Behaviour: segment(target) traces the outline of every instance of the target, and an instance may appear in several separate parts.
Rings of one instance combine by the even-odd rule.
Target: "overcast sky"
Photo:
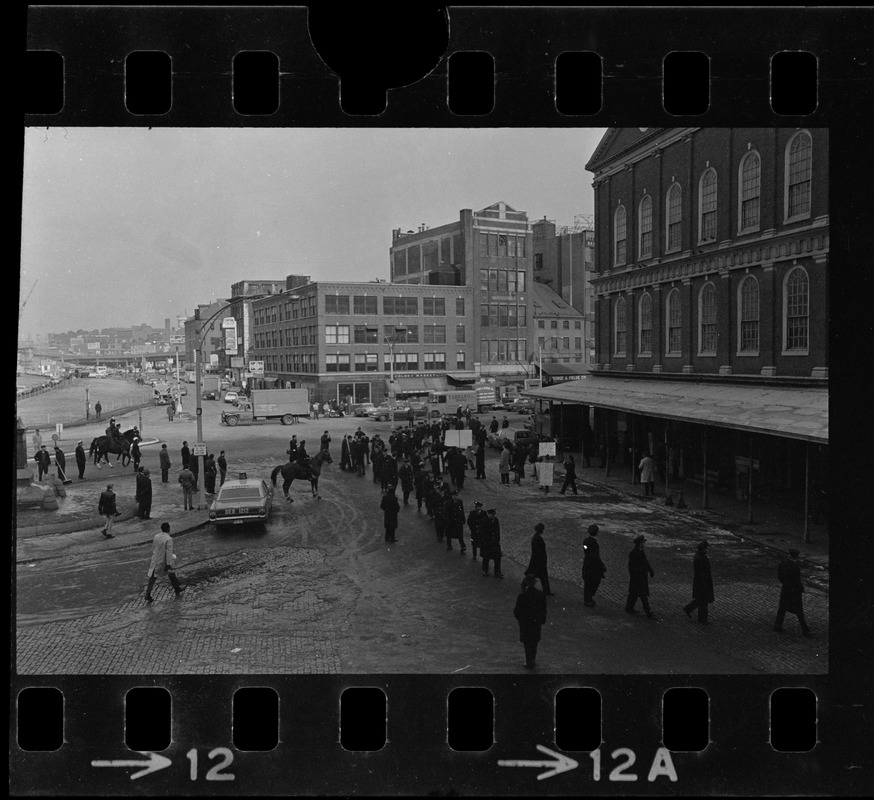
[[[392,228],[434,227],[456,221],[461,208],[478,210],[502,199],[534,220],[544,217],[572,226],[576,214],[593,214],[592,176],[583,169],[605,129],[261,129],[33,128],[25,130],[20,297],[19,306],[36,283],[21,316],[20,336],[144,323],[162,327],[165,319],[191,313],[196,305],[229,296],[231,283],[243,279],[283,279],[288,274],[310,275],[313,280],[387,280]]]

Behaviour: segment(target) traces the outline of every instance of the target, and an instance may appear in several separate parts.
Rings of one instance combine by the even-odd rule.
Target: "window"
[[[614,215],[614,265],[619,266],[626,264],[626,211],[624,205],[619,205]]]
[[[490,305],[489,324],[492,327],[497,327],[499,318],[499,314],[498,305],[494,304]]]
[[[350,372],[350,354],[338,354],[336,355],[326,355],[326,372]]]
[[[581,328],[581,321],[577,320],[576,322],[575,320],[574,327],[575,329],[580,330]]]
[[[458,351],[456,354],[456,369],[461,370],[466,370],[466,356],[464,351]]]
[[[369,326],[365,325],[356,325],[354,328],[354,344],[377,344],[379,339],[378,335],[379,331],[376,325]]]
[[[326,325],[325,330],[325,344],[349,344],[349,325]]]
[[[562,328],[564,329],[568,329],[570,328],[570,324],[569,320],[563,320],[562,323]]]
[[[514,270],[510,270],[508,273],[508,293],[517,293],[517,272]]]
[[[373,372],[377,371],[378,363],[377,358],[377,354],[355,354],[355,371],[364,371]]]
[[[423,314],[428,315],[445,316],[445,298],[423,298]]]
[[[486,257],[489,255],[488,250],[488,234],[482,232],[479,236],[479,253],[480,257]]]
[[[526,258],[527,240],[527,236],[518,236],[517,239],[517,257],[522,258]]]
[[[387,315],[413,315],[418,314],[418,298],[414,297],[389,297],[383,297],[383,313]]]
[[[498,308],[499,313],[498,322],[499,326],[506,327],[508,326],[508,305],[499,305]]]
[[[550,323],[550,328],[552,329],[556,329],[558,328],[558,324],[557,320],[552,319]]]
[[[715,169],[709,168],[703,174],[699,183],[699,242],[715,241],[717,233],[716,227],[717,187],[717,177]]]
[[[376,296],[353,296],[353,314],[360,314],[375,315],[378,313],[377,308],[377,300]]]
[[[521,293],[526,290],[526,275],[525,271],[517,271],[517,291]]]
[[[456,300],[456,316],[465,316],[465,298],[459,296]]]
[[[699,296],[699,354],[709,353],[716,354],[716,289],[712,283],[707,283],[702,289]]]
[[[574,337],[574,349],[579,352],[582,348],[582,338],[580,337]]]
[[[423,354],[423,370],[446,370],[446,365],[445,352],[432,352]]]
[[[508,344],[506,340],[499,340],[497,343],[497,355],[498,361],[505,362],[508,360],[508,351],[507,344]]]
[[[517,306],[517,327],[527,327],[527,313],[526,306],[522,305]]]
[[[501,293],[508,293],[508,279],[507,270],[497,270],[498,276],[497,292]]]
[[[483,292],[487,292],[489,289],[489,270],[485,269],[480,269],[479,273],[480,275],[480,290]]]
[[[466,339],[465,340],[466,333],[464,324],[456,324],[456,343],[465,343]]]
[[[486,304],[480,304],[480,321],[481,326],[487,326],[490,324],[489,319],[489,306]]]
[[[537,321],[537,326],[540,330],[545,328],[545,322],[542,318]]]
[[[446,343],[446,325],[425,325],[423,328],[423,343],[429,344],[436,343]]]
[[[571,349],[570,348],[570,338],[568,337],[562,337],[562,341],[561,339],[562,345],[562,349],[567,350]]]
[[[517,308],[515,305],[511,305],[507,308],[508,312],[507,323],[509,327],[517,327]]]
[[[810,134],[805,131],[800,131],[794,135],[787,145],[786,158],[786,168],[785,215],[786,219],[809,217],[811,208],[811,184],[812,140]]]
[[[349,314],[349,295],[325,295],[325,313],[344,314]]]
[[[535,253],[534,256],[534,270],[539,271],[543,269],[543,253]]]
[[[787,277],[784,290],[785,319],[784,350],[807,352],[808,348],[809,314],[809,283],[807,273],[802,268],[796,268],[791,271]]]
[[[743,159],[740,165],[740,184],[741,188],[739,202],[739,231],[757,230],[760,223],[761,168],[759,154],[755,151],[750,151]]]
[[[680,295],[678,290],[674,289],[668,294],[666,305],[667,312],[666,316],[667,320],[667,353],[675,355],[681,353],[681,318]]]
[[[508,254],[507,249],[508,251],[507,241],[508,237],[505,235],[498,235],[498,255],[501,257],[506,257]]]
[[[398,332],[396,325],[385,325],[383,328],[383,333],[386,340],[396,343],[418,343],[418,325],[408,325]]]
[[[742,282],[739,289],[740,300],[739,309],[740,313],[739,336],[739,352],[751,354],[757,353],[759,348],[759,297],[758,284],[755,278],[748,276]]]
[[[619,298],[616,303],[614,324],[615,330],[615,355],[624,356],[626,351],[626,302],[625,298]]]
[[[498,291],[498,271],[495,269],[489,269],[488,289],[490,293],[494,293]]]
[[[668,191],[666,204],[667,208],[666,229],[666,252],[670,252],[679,249],[681,245],[682,207],[682,190],[678,183],[674,183]]]

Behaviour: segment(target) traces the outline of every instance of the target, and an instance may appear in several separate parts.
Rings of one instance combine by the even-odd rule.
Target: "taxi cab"
[[[237,525],[254,522],[266,522],[271,512],[273,496],[273,488],[269,482],[260,478],[248,478],[244,472],[239,474],[237,479],[227,479],[219,489],[214,500],[209,508],[209,520],[218,525]]]

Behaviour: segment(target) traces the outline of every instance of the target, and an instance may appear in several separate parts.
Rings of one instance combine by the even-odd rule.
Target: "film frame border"
[[[872,150],[863,133],[871,109],[858,106],[871,86],[871,17],[862,9],[746,9],[743,16],[730,9],[539,9],[471,7],[451,8],[448,52],[488,51],[500,67],[492,113],[459,120],[446,104],[446,61],[419,83],[391,91],[383,115],[349,117],[339,106],[339,81],[311,46],[304,8],[203,8],[88,8],[33,6],[28,11],[28,49],[60,51],[66,63],[64,109],[58,114],[25,116],[26,126],[403,127],[578,127],[647,124],[758,127],[805,125],[830,128],[831,142],[831,214],[846,236],[833,238],[837,262],[852,263],[871,212],[871,198],[852,180],[856,163]],[[81,793],[138,793],[126,775],[108,779],[91,768],[90,759],[120,748],[125,691],[135,686],[161,685],[174,694],[174,746],[182,753],[176,734],[222,729],[230,715],[230,694],[238,686],[272,686],[296,708],[310,708],[317,726],[295,731],[245,777],[238,757],[236,781],[211,783],[209,794],[342,792],[381,793],[391,781],[392,792],[512,794],[531,786],[548,795],[607,790],[605,782],[537,782],[494,768],[497,759],[533,757],[535,744],[554,741],[552,698],[564,686],[594,687],[602,693],[602,748],[628,747],[641,755],[641,771],[662,738],[658,710],[664,690],[682,685],[703,687],[711,697],[710,748],[682,764],[677,784],[637,782],[641,794],[690,794],[719,788],[728,793],[863,793],[872,765],[864,750],[864,710],[870,711],[870,576],[860,576],[856,561],[870,560],[871,546],[861,535],[866,519],[860,508],[837,510],[830,528],[857,533],[832,539],[830,557],[839,575],[831,594],[829,675],[703,676],[357,676],[18,676],[14,669],[14,640],[11,655],[10,787],[17,793],[54,793],[68,781]],[[389,712],[414,700],[432,712],[414,719],[393,713],[388,732],[393,747],[363,756],[340,748],[330,706],[351,686],[380,686],[387,692]],[[767,731],[767,708],[740,707],[787,685],[808,687],[818,695],[818,746],[801,756],[772,752],[766,738],[746,739]],[[283,77],[280,111],[268,117],[241,117],[231,108],[228,70],[232,56],[242,50],[270,50],[292,68]],[[24,687],[58,686],[73,717],[65,727],[65,746],[55,753],[22,752],[15,745],[15,697]],[[821,51],[817,111],[802,117],[777,116],[768,105],[768,64],[772,53],[789,50]],[[495,696],[495,744],[487,754],[454,753],[445,746],[445,694],[457,686],[487,686]],[[161,50],[173,54],[173,104],[168,114],[136,118],[124,108],[122,57],[132,50]],[[558,53],[583,50],[598,52],[604,66],[602,111],[592,116],[563,117],[555,109],[552,64]],[[661,103],[661,59],[669,51],[702,51],[711,56],[710,109],[692,118],[666,115]],[[848,394],[850,413],[862,409],[850,386],[857,355],[832,347],[831,395]],[[832,302],[856,310],[854,294],[871,278],[854,274],[852,288],[841,275],[830,276]],[[849,423],[834,415],[835,441],[852,434]],[[88,743],[69,742],[69,734],[88,729]],[[861,480],[836,494],[846,498],[862,487]],[[149,778],[153,792],[165,785],[160,773]],[[208,701],[227,695],[227,709]],[[838,322],[838,338],[854,333]],[[652,30],[669,30],[666,38],[652,37]],[[189,793],[202,793],[204,784],[191,784]],[[95,703],[109,695],[115,702]]]

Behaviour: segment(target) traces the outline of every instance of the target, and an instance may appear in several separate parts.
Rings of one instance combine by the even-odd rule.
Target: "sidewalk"
[[[611,465],[609,477],[606,470],[597,466],[598,458],[591,459],[592,466],[588,468],[581,466],[583,462],[581,452],[572,452],[577,465],[578,484],[601,486],[620,492],[642,504],[658,504],[665,512],[694,517],[723,528],[740,538],[766,548],[785,553],[788,548],[794,547],[800,551],[804,559],[827,570],[829,565],[829,537],[828,524],[808,524],[810,542],[802,543],[803,521],[803,509],[786,509],[773,504],[757,503],[753,496],[752,515],[753,523],[748,522],[749,510],[747,501],[737,500],[734,496],[718,492],[712,487],[708,487],[708,509],[703,509],[703,486],[689,481],[672,479],[669,489],[676,504],[682,489],[688,509],[682,510],[665,506],[664,484],[656,483],[656,498],[645,498],[642,484],[632,484],[632,472],[629,466]],[[557,465],[555,482],[559,487],[564,478],[564,471]]]

